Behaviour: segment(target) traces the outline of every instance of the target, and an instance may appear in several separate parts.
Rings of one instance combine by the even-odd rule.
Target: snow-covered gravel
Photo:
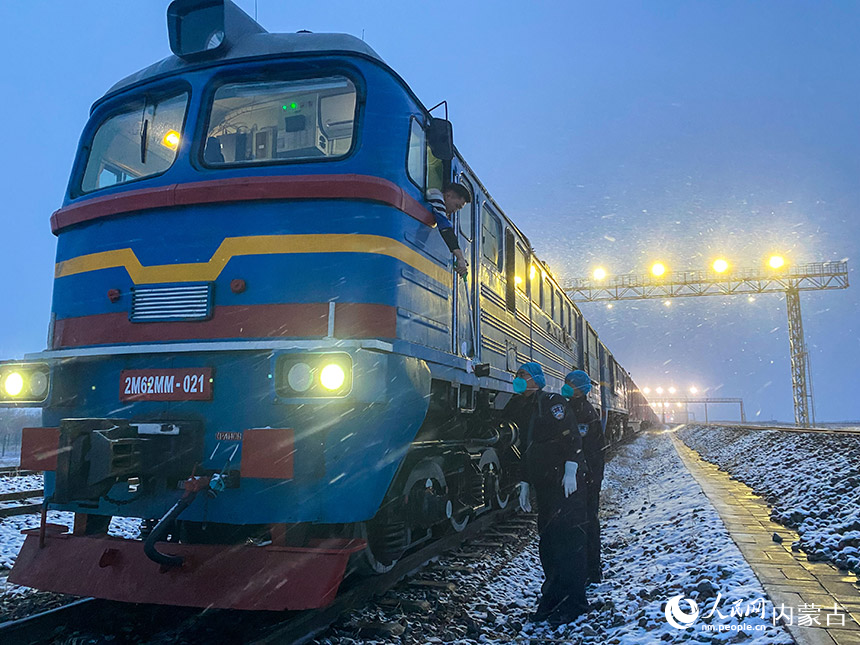
[[[39,516],[35,514],[0,518],[0,574],[4,575],[0,580],[5,581],[4,569],[11,569],[24,538],[21,534],[22,529],[37,527],[39,522]],[[36,474],[17,477],[7,476],[0,476],[0,493],[10,493],[31,490],[38,490],[43,488],[43,478],[41,474]],[[52,511],[48,515],[48,522],[71,525],[72,514]],[[28,503],[39,503],[42,499],[38,497],[32,499],[0,503],[0,506],[6,507]]]
[[[408,615],[396,607],[376,605],[345,619],[316,642],[334,645],[413,642],[502,643],[519,641],[622,645],[692,642],[770,644],[786,645],[795,642],[783,627],[772,625],[772,608],[755,576],[732,541],[720,519],[691,475],[686,471],[666,434],[650,433],[621,448],[615,458],[607,464],[602,505],[605,581],[589,588],[589,597],[596,609],[571,624],[552,629],[547,623],[529,624],[528,615],[536,609],[542,578],[536,539],[530,540],[522,551],[496,570],[486,582],[456,579],[459,594],[445,598],[442,621]],[[669,625],[664,613],[667,601],[680,595],[697,602],[700,615],[691,628],[678,629]],[[349,628],[369,618],[406,624],[408,632],[398,637],[361,638]],[[765,619],[760,615],[738,616],[758,603],[765,605]],[[681,600],[679,609],[690,614],[692,606]]]
[[[678,433],[685,443],[735,478],[749,486],[772,506],[771,518],[796,530],[801,537],[798,546],[806,552],[811,560],[829,561],[841,569],[860,574],[860,450],[860,436],[788,432],[715,427],[689,426]]]
[[[72,598],[64,595],[38,591],[9,583],[7,578],[25,538],[21,532],[25,529],[38,528],[40,518],[39,514],[29,514],[0,518],[0,622],[38,611],[42,611],[62,603]],[[43,488],[43,476],[39,474],[18,477],[0,476],[0,493],[8,493],[27,490],[35,490]],[[116,517],[112,520],[108,534],[129,538],[139,537],[139,519]],[[68,526],[71,530],[73,522],[73,513],[64,511],[48,511],[46,522]],[[0,503],[3,506],[25,503],[25,499],[13,502]],[[26,500],[26,503],[40,503],[41,497]]]

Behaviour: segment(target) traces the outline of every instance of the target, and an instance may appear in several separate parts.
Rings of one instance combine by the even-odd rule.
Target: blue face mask
[[[528,384],[526,380],[520,377],[516,377],[513,381],[513,389],[515,393],[520,394],[524,393],[527,389]]]
[[[566,384],[562,387],[561,391],[561,395],[567,398],[571,398],[574,394],[574,388],[567,384]]]

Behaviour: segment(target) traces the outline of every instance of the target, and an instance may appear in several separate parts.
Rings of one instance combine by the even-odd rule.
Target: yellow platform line
[[[400,242],[385,236],[362,234],[308,234],[304,235],[284,235],[250,236],[225,238],[211,258],[205,262],[143,266],[131,248],[120,249],[84,255],[59,262],[55,266],[55,278],[110,268],[125,268],[134,284],[151,284],[181,282],[210,282],[216,279],[230,260],[235,256],[309,253],[358,253],[386,255],[400,260],[437,281],[444,284],[450,282],[451,273]]]
[[[748,486],[733,479],[715,465],[702,459],[699,453],[689,448],[673,432],[670,436],[682,461],[716,509],[733,540],[759,580],[774,605],[794,608],[794,625],[787,628],[799,645],[860,645],[860,588],[855,585],[857,578],[853,575],[847,575],[829,564],[807,561],[805,553],[791,551],[791,543],[799,538],[797,532],[770,520],[768,504]],[[821,607],[820,622],[826,626],[827,607],[832,613],[834,602],[845,615],[845,626],[825,627],[807,627],[797,625],[797,608],[803,604]],[[775,531],[784,539],[781,544],[772,540]]]

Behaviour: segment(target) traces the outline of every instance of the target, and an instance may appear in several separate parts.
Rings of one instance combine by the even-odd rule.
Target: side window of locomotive
[[[515,276],[514,280],[516,289],[525,294],[526,292],[526,270],[527,264],[525,252],[519,245],[516,249],[515,266]]]
[[[411,118],[409,142],[407,160],[407,170],[410,180],[423,191],[425,190],[425,170],[427,149],[425,131],[416,118]]]
[[[356,90],[354,84],[344,76],[302,80],[232,83],[223,85],[216,90],[210,111],[208,128],[203,147],[202,158],[205,165],[211,166],[340,158],[348,154],[352,147],[354,137],[356,106]]]
[[[89,153],[81,184],[81,192],[90,192],[103,188],[163,173],[173,164],[179,147],[188,101],[188,93],[184,92],[162,99],[142,98],[109,117],[98,127],[89,147]]]
[[[542,291],[541,287],[542,281],[540,269],[533,263],[530,267],[529,271],[531,283],[531,296],[533,301],[538,307],[542,306]]]
[[[544,278],[543,287],[543,291],[544,295],[542,299],[542,308],[549,318],[552,319],[552,310],[554,302],[553,290],[548,278]]]
[[[473,209],[475,205],[475,193],[470,183],[465,178],[461,177],[460,183],[466,187],[469,192],[473,197],[470,203],[466,204],[459,212],[459,224],[461,234],[470,242],[474,239],[473,232]]]
[[[502,270],[502,253],[501,248],[502,232],[500,220],[489,210],[485,204],[482,210],[482,252],[484,257],[498,270]]]
[[[560,290],[555,290],[555,299],[554,314],[553,318],[558,325],[563,328],[563,319],[564,321],[563,312],[563,292]]]
[[[558,311],[559,315],[559,319],[558,321],[560,326],[564,331],[565,325],[565,308],[564,293],[561,291],[559,291],[559,306]]]
[[[427,164],[426,185],[427,189],[436,189],[441,190],[443,186],[444,168],[443,162],[434,155],[428,144],[426,151]]]

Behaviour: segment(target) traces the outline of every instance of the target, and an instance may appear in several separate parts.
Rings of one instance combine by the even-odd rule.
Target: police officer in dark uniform
[[[539,552],[545,575],[541,600],[533,620],[547,620],[559,624],[569,622],[589,610],[585,591],[586,577],[586,531],[586,501],[582,486],[576,481],[586,468],[576,423],[563,397],[543,390],[546,384],[542,369],[538,363],[530,362],[520,366],[513,384],[516,395],[505,407],[505,416],[519,427],[522,471],[520,489],[520,507],[530,512],[529,485],[535,488],[538,510]]]
[[[602,579],[600,553],[600,526],[598,517],[600,492],[603,477],[605,460],[604,456],[605,446],[603,427],[600,417],[586,397],[592,386],[588,374],[580,369],[567,374],[561,394],[569,399],[569,408],[577,421],[587,468],[585,491],[587,499],[587,569],[589,582],[598,582]]]

